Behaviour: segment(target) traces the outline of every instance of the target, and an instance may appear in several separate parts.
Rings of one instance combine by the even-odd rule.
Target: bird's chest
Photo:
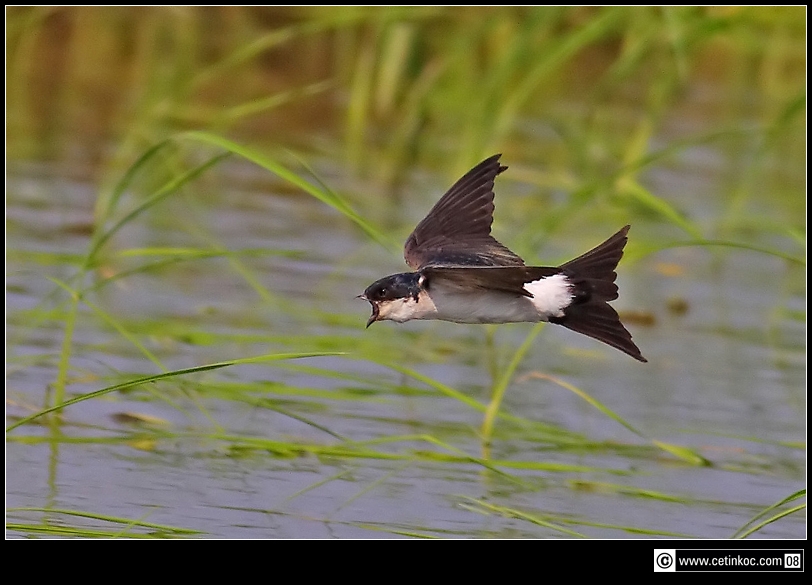
[[[432,301],[435,307],[435,313],[429,318],[462,323],[502,323],[532,321],[538,321],[542,319],[539,313],[527,297],[490,291],[462,292],[455,290],[441,291],[433,290],[431,296]]]

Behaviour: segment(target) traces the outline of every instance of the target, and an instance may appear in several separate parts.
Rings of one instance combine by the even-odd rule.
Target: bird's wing
[[[404,250],[405,261],[412,269],[417,270],[429,264],[451,266],[524,266],[523,260],[490,235],[494,208],[494,178],[507,168],[499,163],[500,153],[478,164],[454,184],[435,205],[407,239]]]
[[[430,265],[424,268],[420,272],[426,279],[426,287],[431,291],[432,284],[441,280],[444,287],[453,287],[465,292],[471,292],[477,289],[507,293],[530,297],[534,296],[523,286],[527,283],[562,273],[561,269],[552,267],[512,266],[505,266],[455,267]]]

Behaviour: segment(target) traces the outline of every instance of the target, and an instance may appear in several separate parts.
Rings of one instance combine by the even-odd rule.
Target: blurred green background
[[[633,167],[622,178],[634,178],[651,154],[711,139],[751,147],[737,157],[741,172],[753,166],[751,157],[770,156],[773,163],[792,169],[805,161],[805,7],[466,7],[346,7],[92,8],[14,7],[7,9],[7,146],[10,159],[58,159],[85,177],[115,172],[157,141],[180,129],[206,129],[266,148],[277,147],[326,156],[346,164],[346,171],[394,187],[408,168],[427,166],[456,176],[498,147],[508,160],[533,162],[523,180],[570,192],[582,184]],[[777,199],[786,200],[787,186],[759,184],[763,177],[750,170],[748,189],[772,189]],[[620,196],[629,187],[610,183]]]

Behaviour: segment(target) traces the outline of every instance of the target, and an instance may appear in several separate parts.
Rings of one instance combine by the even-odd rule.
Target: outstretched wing
[[[499,164],[499,153],[478,164],[454,184],[435,205],[428,214],[418,225],[406,241],[404,255],[406,262],[412,269],[417,270],[429,264],[448,266],[524,266],[523,260],[490,235],[494,208],[494,178],[508,167]]]
[[[431,291],[432,284],[440,280],[445,288],[455,288],[462,292],[470,293],[477,290],[506,293],[533,298],[533,294],[525,288],[525,284],[562,273],[561,268],[549,267],[515,266],[482,266],[478,267],[462,266],[440,266],[430,265],[419,271],[426,279],[426,287]]]

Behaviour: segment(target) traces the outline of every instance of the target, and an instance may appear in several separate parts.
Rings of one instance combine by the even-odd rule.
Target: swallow
[[[616,268],[622,256],[630,226],[626,225],[603,243],[582,255],[557,267],[527,266],[523,260],[491,235],[494,207],[494,180],[508,168],[499,164],[500,154],[496,154],[475,166],[447,191],[408,237],[404,250],[405,262],[414,271],[391,275],[374,282],[358,297],[371,303],[372,311],[366,327],[377,321],[441,320],[459,323],[488,324],[544,321],[559,325],[607,344],[642,362],[647,362],[615,311],[608,303],[618,298]]]

